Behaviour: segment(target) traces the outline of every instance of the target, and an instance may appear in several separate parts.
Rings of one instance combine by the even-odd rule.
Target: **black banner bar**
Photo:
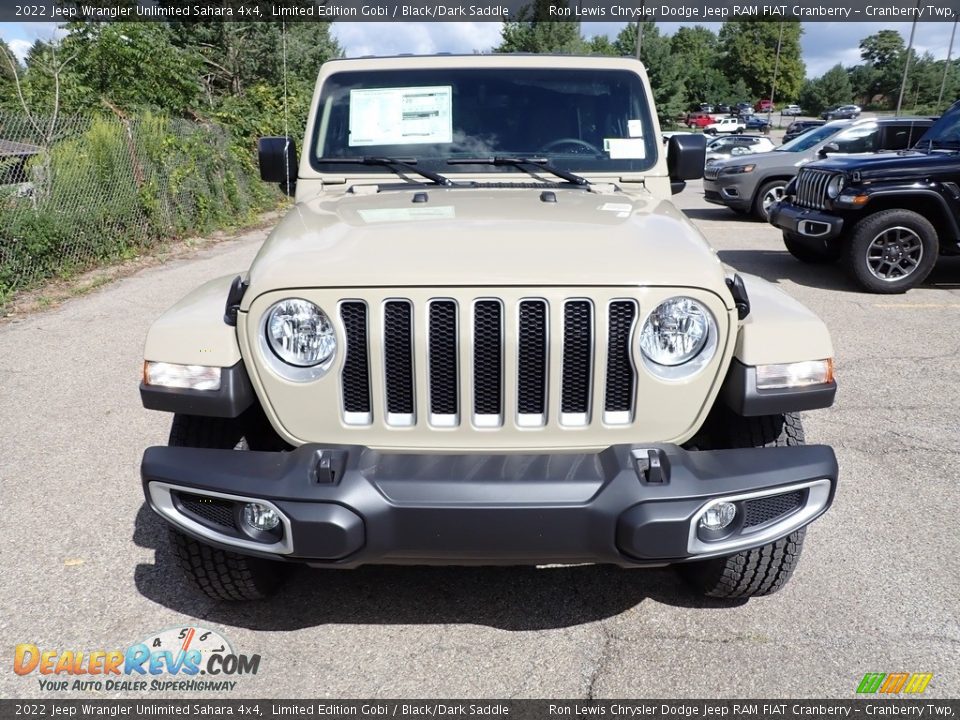
[[[449,21],[498,22],[525,18],[533,0],[32,0],[4,0],[0,5],[0,22],[133,21],[215,22],[244,21],[303,22],[318,21],[405,21],[424,22]],[[770,21],[797,20],[805,22],[953,22],[960,14],[960,0],[920,0],[916,3],[899,0],[791,0],[756,2],[744,0],[555,0],[550,5],[548,19],[559,21],[621,22],[641,20],[702,22],[755,19]]]
[[[554,718],[600,718],[620,720],[676,720],[682,718],[721,718],[743,720],[827,720],[853,718],[918,718],[922,720],[953,719],[960,717],[960,700],[906,699],[899,697],[846,700],[620,700],[315,700],[307,699],[259,700],[0,700],[0,720],[18,720],[44,718],[70,718],[77,720],[176,718],[230,717],[263,720],[291,720],[323,718],[358,718],[364,720],[381,720],[385,718],[509,718],[524,720],[550,720]]]

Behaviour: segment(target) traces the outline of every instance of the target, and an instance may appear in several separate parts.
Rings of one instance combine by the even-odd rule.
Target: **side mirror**
[[[828,143],[822,146],[818,152],[818,157],[823,158],[827,158],[829,153],[836,153],[840,151],[839,146],[835,143]]]
[[[258,158],[261,179],[266,182],[278,183],[282,191],[291,196],[295,193],[298,171],[298,161],[295,141],[289,137],[266,137],[260,139],[258,143]]]
[[[706,139],[704,135],[698,134],[673,135],[669,141],[667,153],[667,166],[673,194],[681,192],[685,186],[685,181],[702,178],[706,157]]]

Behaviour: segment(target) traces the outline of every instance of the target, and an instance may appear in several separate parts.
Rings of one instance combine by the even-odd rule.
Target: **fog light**
[[[243,508],[243,520],[248,526],[257,531],[269,531],[275,529],[280,523],[280,518],[278,513],[273,509],[258,503],[246,503]]]
[[[711,506],[701,515],[700,522],[700,527],[712,531],[721,530],[729,526],[736,516],[737,510],[735,504],[728,502],[718,502]]]

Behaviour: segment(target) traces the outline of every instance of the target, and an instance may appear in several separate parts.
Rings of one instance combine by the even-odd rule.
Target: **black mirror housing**
[[[282,191],[289,195],[294,195],[298,173],[298,160],[295,140],[289,137],[265,137],[258,140],[258,158],[261,179],[266,182],[278,183]]]
[[[671,136],[668,146],[667,155],[668,174],[672,184],[678,184],[688,180],[702,179],[705,164],[706,146],[706,139],[704,135],[691,133],[689,134],[679,134]]]
[[[835,143],[828,143],[822,146],[818,152],[818,156],[821,158],[826,158],[830,152],[839,152],[839,146]]]

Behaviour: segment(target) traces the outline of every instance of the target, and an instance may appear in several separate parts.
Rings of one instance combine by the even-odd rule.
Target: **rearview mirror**
[[[261,179],[266,182],[278,183],[282,191],[292,196],[295,192],[298,170],[298,161],[295,141],[289,137],[266,137],[260,139],[258,143],[258,158]]]
[[[839,146],[835,143],[828,143],[822,146],[818,152],[818,156],[821,158],[826,158],[830,152],[836,153],[840,151]]]
[[[686,180],[702,179],[705,162],[706,148],[706,137],[700,134],[683,134],[672,136],[668,145],[667,158],[668,173],[673,194],[679,193],[684,189]]]

